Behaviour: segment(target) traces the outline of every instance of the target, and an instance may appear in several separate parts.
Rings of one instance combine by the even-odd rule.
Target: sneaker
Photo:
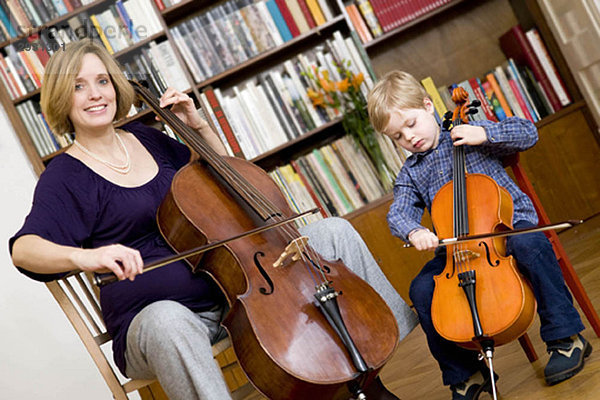
[[[482,392],[492,393],[492,386],[488,368],[477,372],[466,381],[459,384],[453,385],[450,386],[452,393],[452,400],[476,400]],[[494,373],[496,382],[498,379],[498,375]]]
[[[545,380],[548,385],[553,385],[563,381],[573,376],[583,369],[584,363],[584,359],[590,355],[592,351],[592,345],[579,334],[567,338],[548,342],[547,345],[547,351],[551,356],[544,370]]]

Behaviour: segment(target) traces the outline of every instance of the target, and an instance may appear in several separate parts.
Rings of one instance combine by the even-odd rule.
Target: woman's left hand
[[[160,99],[160,105],[162,108],[172,105],[171,111],[188,126],[195,130],[199,130],[206,126],[207,122],[200,117],[195,107],[194,102],[189,96],[169,86]]]

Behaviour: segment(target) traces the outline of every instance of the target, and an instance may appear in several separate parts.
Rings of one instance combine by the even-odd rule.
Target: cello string
[[[283,220],[281,211],[276,207],[250,184],[234,169],[227,163],[209,146],[204,141],[197,138],[196,132],[190,133],[191,129],[178,118],[171,118],[167,112],[161,113],[156,110],[167,111],[171,111],[162,109],[152,96],[145,93],[146,89],[139,86],[135,85],[140,93],[149,104],[154,107],[155,111],[173,126],[178,132],[186,134],[185,138],[196,151],[200,150],[201,155],[213,168],[220,175],[238,192],[244,193],[248,198],[249,202],[254,208],[263,213],[263,217],[271,217],[276,220]],[[295,238],[299,237],[299,232],[294,228],[290,226],[285,226],[276,230],[286,240],[292,241]],[[322,276],[323,282],[327,281],[323,268],[317,267],[313,260],[309,264],[305,258],[305,252],[300,252],[306,268],[316,284],[315,278],[311,270],[312,267],[318,270]],[[315,260],[319,260],[320,258],[312,247],[303,244],[303,247],[309,251]]]

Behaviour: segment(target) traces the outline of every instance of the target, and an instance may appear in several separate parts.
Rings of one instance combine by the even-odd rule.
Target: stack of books
[[[170,31],[196,82],[201,82],[224,71],[232,68],[261,53],[272,49],[333,19],[333,14],[326,0],[268,0],[264,1],[242,0],[229,0],[192,17],[172,27]]]
[[[385,191],[376,171],[373,165],[364,151],[354,143],[352,138],[345,136],[328,145],[315,149],[311,153],[293,160],[288,164],[275,169],[270,174],[282,190],[292,210],[302,212],[317,207],[320,211],[320,216],[311,216],[301,223],[307,223],[316,218],[334,216],[343,216],[385,195]],[[394,159],[393,170],[397,174],[405,158],[405,154],[397,151],[389,141],[380,135],[381,140],[387,142],[382,148],[385,154]]]
[[[373,83],[370,72],[370,64],[355,36],[345,38],[337,30],[330,38],[325,40],[326,47],[321,46],[297,55],[277,66],[223,92],[218,88],[205,87],[201,95],[201,103],[217,129],[230,154],[251,159],[318,128],[327,123],[341,117],[341,113],[314,107],[307,95],[308,88],[316,90],[315,83],[308,76],[316,68],[329,71],[329,75],[333,81],[340,81],[336,64],[344,60],[350,61],[350,67],[355,74],[362,73],[366,78],[360,87],[365,96]]]
[[[446,110],[455,108],[451,98],[453,87],[460,86],[468,91],[470,100],[478,99],[482,104],[478,113],[471,116],[473,120],[485,119],[499,122],[507,117],[516,116],[536,122],[570,104],[572,100],[557,69],[535,27],[526,32],[517,24],[499,38],[500,46],[507,58],[505,62],[489,71],[482,77],[473,77],[451,85],[437,87],[430,76],[422,80],[423,85],[433,100],[438,115],[442,117]]]
[[[366,43],[383,34],[393,30],[414,20],[452,1],[453,0],[429,0],[407,1],[373,0],[354,0],[346,3],[345,7],[345,11],[354,28],[360,37],[362,42]]]
[[[0,77],[13,100],[39,89],[46,64],[53,53],[57,51],[63,51],[66,44],[87,37],[96,39],[102,43],[111,54],[124,50],[136,43],[162,31],[161,24],[149,0],[118,0],[100,13],[90,14],[84,11],[62,22],[43,29],[36,33],[21,39],[4,47],[5,56],[0,53]],[[18,4],[16,1],[9,4]]]

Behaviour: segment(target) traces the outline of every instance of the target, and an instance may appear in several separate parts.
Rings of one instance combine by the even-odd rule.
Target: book
[[[487,80],[480,83],[489,100],[495,115],[499,122],[507,118],[506,114],[499,101],[490,83]]]
[[[317,27],[326,23],[326,19],[317,0],[305,0],[308,8],[313,18],[316,25]]]
[[[526,103],[515,80],[511,79],[508,80],[509,85],[512,90],[513,94],[517,101],[520,108],[524,115],[524,117],[532,122],[536,122],[536,121]]]
[[[421,83],[430,97],[437,112],[440,118],[443,118],[448,110],[437,89],[432,78],[430,77],[426,77],[421,80]]]
[[[220,126],[224,133],[228,143],[234,155],[241,158],[245,158],[244,154],[239,144],[223,111],[220,104],[217,99],[212,88],[207,86],[203,91],[206,96],[213,113],[214,113]]]
[[[373,40],[373,36],[370,31],[362,17],[356,5],[352,3],[345,6],[345,10],[352,24],[362,43],[366,43]]]
[[[273,111],[273,112],[287,139],[290,140],[294,138],[293,131],[288,120],[285,115],[279,100],[277,98],[271,87],[265,78],[265,74],[259,74],[258,77],[259,84],[264,92],[270,107]]]
[[[356,4],[360,12],[369,28],[372,34],[374,38],[382,35],[383,31],[379,22],[375,14],[371,4],[369,0],[356,0]]]
[[[308,193],[312,199],[315,206],[319,208],[320,213],[323,218],[325,218],[328,216],[323,204],[317,195],[313,187],[310,183],[308,179],[305,175],[300,166],[299,163],[294,160],[290,160],[290,164],[302,182]]]
[[[519,96],[521,97],[526,108],[528,112],[531,116],[534,123],[540,120],[540,115],[532,99],[516,66],[513,59],[508,59],[507,72],[509,79],[509,84],[511,80],[515,82],[514,87],[511,83],[511,87],[513,87],[513,91],[517,91]]]
[[[309,31],[310,29],[308,22],[306,20],[298,2],[298,0],[284,0],[285,4],[286,4],[295,23],[300,33],[303,34]]]
[[[285,0],[275,0],[275,2],[293,38],[300,35],[300,31],[292,15],[290,10],[287,5]]]
[[[514,59],[516,63],[523,65],[527,65],[532,71],[537,80],[547,96],[552,107],[555,111],[560,110],[563,106],[554,89],[548,76],[520,25],[515,25],[508,31],[502,35],[499,39],[500,46],[506,57]]]
[[[99,36],[104,46],[111,55],[115,53],[115,51],[112,47],[110,42],[109,42],[99,21],[98,15],[91,15],[90,17],[90,21],[91,21]]]
[[[277,5],[276,0],[267,0],[266,5],[269,11],[278,30],[283,41],[286,42],[292,39],[293,37],[287,24],[280,10]]]
[[[232,1],[227,1],[223,6],[227,15],[226,16],[230,21],[231,24],[240,43],[245,51],[248,58],[251,58],[260,53],[255,43],[251,33],[239,9],[238,10]]]
[[[555,65],[550,56],[548,51],[541,38],[537,29],[531,27],[525,34],[530,43],[533,50],[541,64],[542,68],[546,74],[562,106],[565,106],[571,103],[571,101],[564,84],[559,74]]]
[[[513,113],[517,116],[521,118],[525,118],[525,114],[521,108],[515,95],[512,88],[511,88],[503,66],[497,66],[494,70],[494,74],[502,92],[504,95]]]
[[[267,7],[265,2],[259,2],[255,4],[255,5],[261,17],[263,24],[264,28],[268,31],[273,42],[273,47],[279,46],[284,43],[283,39],[268,8]]]
[[[492,108],[486,95],[482,89],[477,78],[469,78],[468,81],[472,88],[475,95],[475,98],[481,102],[481,108],[487,120],[498,122],[498,120],[492,109]]]
[[[307,4],[306,0],[292,0],[297,2],[304,17],[308,25],[309,29],[313,29],[317,26],[309,8]]]
[[[502,108],[506,117],[511,117],[514,115],[500,87],[493,72],[489,72],[486,76],[487,83],[489,82],[493,92],[498,101]]]
[[[327,216],[335,216],[339,215],[331,199],[325,190],[325,189],[317,177],[315,172],[310,164],[307,160],[307,156],[304,156],[297,159],[296,163],[299,167],[302,174],[306,178],[310,185],[313,189],[321,204],[322,204]]]

